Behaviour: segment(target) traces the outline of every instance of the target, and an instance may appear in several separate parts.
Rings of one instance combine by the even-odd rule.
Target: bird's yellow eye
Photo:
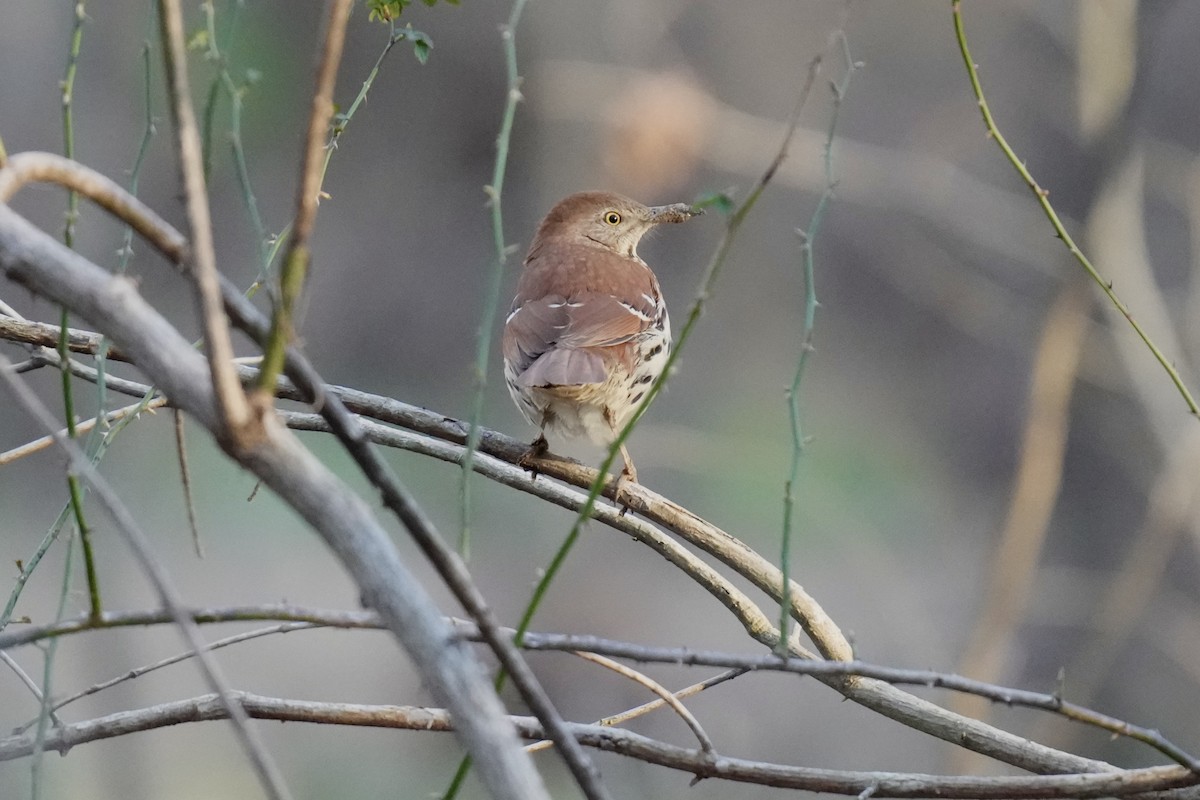
[[[611,226],[617,226],[622,220],[621,214],[615,211],[609,211],[604,214],[604,221]]]

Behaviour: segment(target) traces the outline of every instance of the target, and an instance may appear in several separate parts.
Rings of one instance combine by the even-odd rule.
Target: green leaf
[[[433,46],[433,42],[424,32],[415,30],[408,24],[402,29],[397,29],[394,34],[394,41],[408,40],[413,44],[414,55],[422,66],[428,62],[429,52]]]

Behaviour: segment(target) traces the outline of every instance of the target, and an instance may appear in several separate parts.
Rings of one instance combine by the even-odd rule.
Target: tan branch
[[[315,224],[324,160],[323,155],[333,109],[333,94],[344,44],[347,23],[354,0],[331,0],[325,25],[325,35],[318,64],[296,198],[296,212],[292,230],[282,262],[278,294],[275,298],[270,339],[264,350],[263,372],[256,398],[257,403],[270,406],[273,395],[269,392],[283,365],[285,348],[294,338],[293,314],[304,283],[310,259],[309,241]]]
[[[180,0],[159,0],[159,16],[168,88],[177,137],[177,145],[191,239],[190,261],[220,424],[218,438],[226,439],[229,446],[244,449],[256,442],[263,433],[260,426],[255,425],[249,402],[232,369],[233,349],[227,320],[223,310],[203,164],[201,143],[191,102],[191,94],[187,71],[187,52]]]
[[[698,779],[711,778],[790,789],[885,798],[955,798],[985,800],[1123,796],[1195,785],[1200,778],[1182,767],[1153,767],[1096,775],[1061,775],[1006,777],[967,777],[909,773],[829,770],[754,761],[673,746],[621,729],[569,723],[570,729],[580,744],[692,774]],[[450,715],[445,709],[319,702],[267,697],[244,692],[233,693],[246,714],[258,719],[440,732],[454,730]],[[47,733],[45,748],[64,752],[76,745],[184,723],[223,719],[225,712],[216,695],[205,695],[62,726]],[[28,734],[0,739],[0,761],[23,757],[33,751],[33,736]],[[520,736],[530,739],[544,738],[541,725],[532,717],[508,717]]]
[[[677,714],[692,731],[704,752],[710,754],[715,754],[715,748],[712,741],[694,716],[672,692],[658,682],[641,672],[607,657],[585,651],[570,651],[576,656],[606,668],[643,686],[655,694]]]

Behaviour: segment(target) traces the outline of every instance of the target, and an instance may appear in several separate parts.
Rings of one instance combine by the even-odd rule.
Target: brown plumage
[[[504,332],[503,347],[506,381],[515,403],[527,420],[542,431],[532,446],[536,452],[546,449],[545,430],[608,444],[626,424],[665,363],[671,343],[669,320],[657,279],[635,250],[638,242],[649,229],[660,223],[685,221],[697,213],[684,203],[650,208],[614,193],[584,192],[568,196],[551,209],[539,227],[528,252]],[[623,476],[636,482],[636,471],[627,450],[622,446]]]

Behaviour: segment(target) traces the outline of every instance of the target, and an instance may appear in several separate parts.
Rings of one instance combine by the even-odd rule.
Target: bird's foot
[[[630,462],[620,473],[615,484],[613,500],[620,506],[619,516],[624,516],[630,511],[632,495],[629,491],[629,484],[638,485],[637,473]]]
[[[518,465],[531,473],[531,481],[535,481],[539,474],[536,464],[534,462],[544,457],[549,452],[548,443],[544,435],[539,435],[530,445],[528,450],[518,461]]]

